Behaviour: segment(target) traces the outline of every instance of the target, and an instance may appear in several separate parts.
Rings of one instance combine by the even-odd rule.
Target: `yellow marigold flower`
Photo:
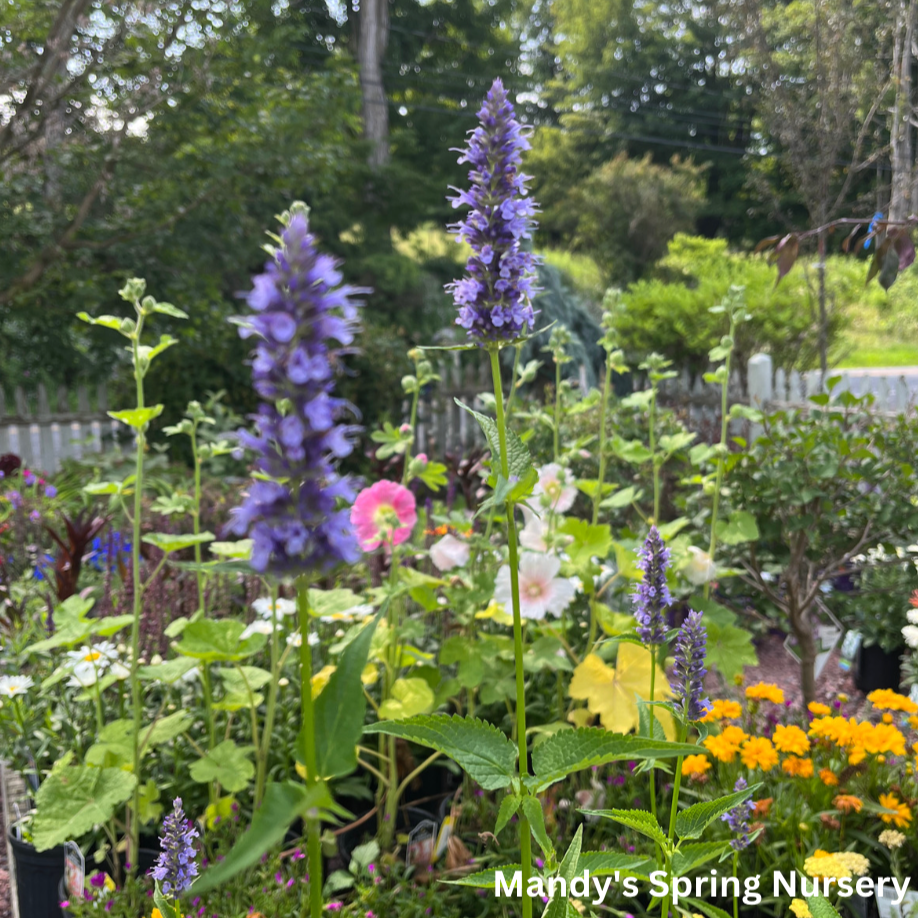
[[[721,762],[728,763],[733,762],[739,751],[739,745],[729,742],[722,734],[714,736],[709,736],[704,740],[703,745],[714,758]]]
[[[726,741],[738,746],[747,739],[749,738],[749,735],[739,727],[734,725],[727,725],[722,729],[721,734]]]
[[[817,702],[810,702],[807,709],[813,714],[817,716],[825,716],[831,714],[831,708],[823,703]]]
[[[870,733],[865,733],[864,744],[867,751],[874,754],[887,753],[900,756],[906,755],[906,742],[905,737],[898,728],[893,725],[885,723],[881,723],[874,726]]]
[[[770,701],[776,704],[784,704],[784,692],[775,684],[759,682],[757,685],[746,688],[746,695],[747,699],[766,700]]]
[[[685,776],[698,776],[702,775],[711,768],[711,764],[706,755],[701,754],[687,756],[683,761],[682,768],[682,774]]]
[[[908,723],[913,730],[918,730],[918,716],[914,715],[908,718]]]
[[[860,813],[864,804],[861,799],[854,795],[843,794],[835,797],[833,801],[834,806],[839,810],[845,813],[855,812]]]
[[[848,763],[851,765],[859,765],[866,757],[866,750],[861,746],[855,746],[850,751],[848,757]]]
[[[888,724],[892,724],[894,721],[893,715],[888,713],[884,713],[882,717],[883,723]]]
[[[809,736],[829,740],[839,745],[845,745],[851,734],[851,726],[848,720],[839,716],[828,716],[814,719],[811,723],[809,729]]]
[[[845,703],[849,701],[849,696],[845,693],[838,693],[837,697],[840,702]]]
[[[851,877],[851,872],[844,863],[838,860],[835,855],[819,851],[804,861],[804,870],[809,876],[815,878],[827,878],[838,879]]]
[[[796,918],[812,918],[812,915],[805,900],[799,899],[794,899],[790,905],[790,910],[795,917]]]
[[[752,769],[758,767],[767,772],[778,763],[779,757],[770,740],[764,737],[752,737],[743,744],[740,755],[743,763],[747,768]]]
[[[856,852],[847,851],[835,853],[834,858],[846,867],[852,875],[859,877],[866,875],[869,869],[870,864],[868,859],[864,856]]]
[[[706,715],[702,718],[702,722],[714,722],[720,720],[727,720],[736,719],[740,717],[742,713],[742,708],[739,702],[733,700],[717,699],[712,702],[711,708]]]
[[[795,756],[788,756],[782,763],[782,770],[789,775],[793,777],[797,777],[808,778],[812,777],[814,772],[812,759],[806,758],[799,758]]]
[[[906,828],[912,819],[912,815],[907,804],[900,802],[895,794],[880,794],[879,799],[880,805],[886,809],[894,812],[880,815],[881,820],[888,824],[894,824],[898,828]]]
[[[786,726],[778,724],[775,729],[773,740],[775,748],[782,752],[802,756],[810,750],[810,742],[805,732],[797,726]]]
[[[828,787],[833,787],[838,785],[839,781],[838,776],[829,769],[824,768],[820,770],[819,775],[821,781]]]
[[[885,710],[901,711],[909,715],[918,714],[918,704],[907,697],[890,689],[878,689],[867,695],[868,699],[877,709]]]

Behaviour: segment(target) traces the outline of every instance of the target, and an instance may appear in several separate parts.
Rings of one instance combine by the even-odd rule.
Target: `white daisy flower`
[[[35,684],[30,676],[0,676],[0,696],[9,697],[13,697],[24,694],[30,688]]]
[[[98,680],[100,670],[94,662],[79,662],[74,665],[72,669],[72,675],[67,684],[72,687],[87,688],[95,685]]]
[[[255,634],[271,635],[273,628],[271,621],[256,620],[247,626],[240,636],[240,640],[244,640]]]
[[[287,636],[287,644],[299,649],[302,645],[302,638],[301,633],[298,631]],[[321,642],[318,634],[314,632],[309,634],[308,645],[312,647],[317,645]]]
[[[74,669],[79,666],[87,666],[101,672],[105,670],[111,661],[117,657],[117,652],[113,644],[109,642],[101,642],[100,644],[91,646],[83,645],[79,650],[66,652]]]
[[[260,597],[253,602],[252,606],[255,612],[262,618],[266,620],[271,620],[272,616],[272,605],[270,597]],[[278,598],[274,607],[277,617],[295,615],[297,611],[296,603],[292,600],[283,598]]]

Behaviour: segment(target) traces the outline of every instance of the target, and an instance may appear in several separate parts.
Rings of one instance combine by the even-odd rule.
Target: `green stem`
[[[518,746],[520,774],[528,776],[529,772],[527,742],[525,699],[525,679],[523,665],[523,639],[520,606],[518,546],[513,504],[507,504],[508,557],[511,584],[515,661],[516,689],[516,713],[515,722]],[[505,479],[510,480],[508,456],[506,419],[504,414],[499,353],[497,347],[490,349],[490,355],[496,406],[496,421],[499,441],[501,473]],[[532,901],[526,892],[532,870],[531,832],[529,822],[524,814],[520,813],[521,870],[523,894],[523,918],[532,918]]]
[[[607,352],[606,367],[600,413],[599,444],[599,463],[597,487],[593,502],[593,512],[592,521],[593,525],[597,525],[606,469],[606,423],[609,395],[611,387],[612,363]]]
[[[521,347],[517,345],[514,349],[514,359],[512,368],[510,385],[505,412],[508,423],[512,417],[512,411],[515,394],[519,371],[519,366],[521,354]]]
[[[656,383],[652,383],[652,395],[649,406],[649,443],[651,454],[653,485],[653,525],[659,525],[660,503],[660,467],[657,462],[655,425],[656,411],[657,389]]]
[[[668,832],[668,838],[671,849],[675,834],[675,827],[678,809],[678,802],[682,778],[682,767],[684,757],[680,755],[677,759],[675,774]],[[682,723],[679,732],[678,741],[681,745],[686,742],[688,730],[687,724]],[[667,894],[663,901],[662,918],[667,918],[669,910],[671,896]]]
[[[728,421],[728,393],[732,348],[725,361],[726,376],[722,383],[721,404],[722,417],[720,443],[721,454],[718,455],[714,491],[712,501],[711,526],[709,549],[709,556],[713,563],[717,541],[716,528],[718,519],[720,496],[724,476],[725,464],[725,456],[722,451],[726,449]],[[709,598],[711,584],[709,580],[704,586],[703,594],[705,599]],[[731,339],[734,331],[733,323],[731,321]]]
[[[736,891],[738,888],[738,884],[734,884],[733,908],[734,918],[739,918],[738,903],[739,897]],[[734,850],[733,859],[733,866],[732,875],[735,880],[737,879],[738,867],[738,852]]]
[[[657,649],[656,645],[651,645],[650,701],[651,705],[649,708],[650,716],[649,731],[649,738],[653,739],[655,716],[655,710],[652,704],[655,698],[656,661]],[[655,786],[655,770],[651,768],[649,774],[649,778],[651,811],[655,818],[657,813]]]
[[[402,479],[402,485],[407,487],[408,481],[408,472],[412,454],[412,447],[414,444],[414,438],[416,434],[416,425],[420,391],[420,386],[418,383],[413,394],[410,418],[410,423],[412,438],[411,442],[406,448],[404,459]]]
[[[194,468],[194,496],[193,531],[195,536],[200,535],[201,479],[201,461],[198,455],[196,434],[197,422],[194,421],[190,437]],[[203,617],[205,609],[204,574],[202,567],[202,548],[200,543],[195,543],[194,548],[198,596],[199,600],[197,612],[193,619]]]
[[[209,669],[206,663],[202,661],[201,670],[201,675],[205,706],[205,717],[208,730],[208,737],[209,743],[208,752],[216,747],[216,730],[213,709],[212,683]],[[216,783],[212,782],[209,787],[211,804],[216,804]]]
[[[298,580],[298,613],[301,637],[300,656],[301,700],[301,712],[305,751],[306,783],[311,790],[318,782],[318,773],[315,731],[315,721],[311,682],[312,678],[312,651],[309,645],[309,612],[308,583],[303,577]],[[309,880],[309,908],[307,913],[305,900],[300,914],[305,918],[307,914],[312,918],[321,918],[323,909],[322,898],[322,871],[320,823],[313,809],[306,819]]]
[[[559,460],[560,449],[559,444],[559,436],[561,400],[561,369],[560,354],[557,354],[555,362],[556,366],[555,379],[555,392],[553,442],[553,456],[556,464]]]
[[[271,587],[272,619],[272,632],[270,646],[270,670],[272,677],[269,689],[264,727],[261,741],[257,753],[257,763],[256,786],[254,804],[257,810],[265,790],[268,751],[273,730],[280,672],[278,664],[277,605],[278,591],[276,584]]]
[[[380,746],[381,759],[386,759],[388,778],[384,787],[385,805],[378,809],[381,815],[378,832],[380,847],[384,850],[389,850],[394,842],[399,798],[398,764],[397,759],[397,738],[389,735]],[[401,651],[398,641],[399,619],[399,610],[394,594],[398,579],[399,563],[395,545],[390,543],[390,595],[387,611],[387,622],[389,633],[389,642],[386,655],[384,689],[381,703],[390,698],[392,687],[397,678],[400,667]]]

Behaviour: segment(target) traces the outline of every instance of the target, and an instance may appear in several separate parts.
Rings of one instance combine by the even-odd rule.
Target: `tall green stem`
[[[276,584],[271,587],[272,619],[272,630],[270,646],[270,670],[272,677],[269,688],[265,721],[261,742],[257,751],[257,762],[256,785],[254,803],[256,810],[262,799],[265,789],[267,765],[267,757],[273,730],[280,673],[278,665],[278,643],[277,608],[278,590]]]
[[[656,663],[657,653],[657,649],[656,645],[651,645],[651,663],[650,686],[649,727],[649,738],[653,738],[654,733],[655,711],[653,704],[655,696]],[[656,818],[657,812],[655,786],[655,770],[651,768],[649,774],[651,811]]]
[[[132,867],[136,872],[139,856],[141,763],[140,740],[142,710],[139,672],[140,640],[140,624],[143,602],[143,586],[141,576],[141,556],[140,552],[142,500],[145,442],[145,426],[137,428],[134,491],[134,508],[132,524],[132,557],[133,617],[131,633],[131,645],[132,649],[130,678],[133,720],[132,747],[132,762],[135,781],[130,818],[130,839],[129,856]],[[143,312],[138,304],[136,329],[132,342],[132,352],[135,378],[137,409],[144,409],[143,366],[140,359],[139,344],[144,322]]]
[[[656,448],[656,437],[655,424],[656,416],[657,384],[652,382],[652,393],[649,405],[649,445],[651,454],[653,485],[653,523],[658,526],[660,511],[660,466],[657,459]]]
[[[197,421],[194,420],[190,437],[194,468],[194,496],[193,531],[195,536],[200,535],[201,479],[201,460],[198,454],[196,433],[197,429]],[[202,548],[200,543],[196,542],[194,546],[198,595],[199,600],[196,618],[203,617],[205,604],[204,585],[204,573],[202,567]]]
[[[556,372],[555,373],[555,394],[553,436],[553,457],[555,462],[559,461],[560,449],[559,442],[560,438],[559,434],[561,407],[561,364],[560,355],[557,355],[555,361]]]
[[[516,728],[519,756],[519,768],[522,775],[529,775],[525,701],[525,679],[523,665],[523,645],[522,620],[520,608],[519,567],[517,536],[513,505],[508,503],[507,510],[508,558],[510,574],[513,622],[516,687]],[[490,349],[490,355],[496,407],[496,422],[499,440],[501,475],[508,480],[510,476],[507,443],[506,419],[504,413],[499,354],[497,347]],[[532,868],[531,831],[528,819],[521,811],[519,815],[520,827],[521,868],[523,895],[523,918],[532,918],[532,901],[528,895],[527,890]]]
[[[318,772],[315,733],[315,721],[312,691],[312,651],[309,645],[309,608],[308,583],[303,577],[298,582],[298,614],[301,639],[300,656],[301,698],[301,712],[305,751],[306,785],[312,789],[318,782]],[[320,820],[315,815],[307,815],[306,822],[309,880],[309,905],[308,912],[305,900],[300,914],[305,918],[321,918],[323,909],[322,892],[323,887],[320,827]]]
[[[420,391],[420,386],[418,383],[415,387],[412,397],[412,404],[410,416],[410,422],[412,441],[405,449],[402,479],[402,485],[407,487],[409,467],[412,455],[412,448],[415,442],[416,428]]]
[[[518,345],[514,347],[514,360],[511,375],[510,386],[505,411],[508,424],[512,416],[512,412],[516,389],[519,376],[519,365],[521,357],[521,347]]]
[[[725,377],[722,383],[721,404],[722,419],[720,441],[720,450],[717,460],[714,491],[712,501],[710,542],[709,547],[709,555],[712,563],[714,559],[717,541],[716,529],[718,520],[720,495],[723,484],[728,424],[728,395],[732,349],[725,359]],[[705,599],[709,598],[711,583],[709,579],[704,585],[703,595]],[[733,326],[731,322],[731,339],[733,332]]]
[[[600,411],[599,444],[599,462],[597,488],[593,500],[593,509],[592,522],[595,526],[598,521],[600,506],[602,499],[606,468],[606,422],[612,374],[612,362],[607,355],[603,390]],[[591,634],[594,626],[591,621]]]
[[[680,755],[677,759],[672,797],[668,834],[668,838],[671,847],[675,834],[675,827],[678,810],[678,802],[682,778],[682,767],[684,757]],[[679,731],[678,742],[683,745],[687,739],[688,728],[686,724],[682,723]],[[670,903],[670,894],[663,899],[662,918],[668,918]]]

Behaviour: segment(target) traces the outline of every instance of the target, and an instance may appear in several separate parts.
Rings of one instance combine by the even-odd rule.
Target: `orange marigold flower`
[[[726,741],[738,746],[747,739],[749,738],[749,735],[739,727],[734,725],[727,725],[722,729],[721,734]]]
[[[810,742],[805,732],[795,725],[786,726],[777,724],[773,739],[775,748],[782,752],[802,756],[810,750]]]
[[[766,817],[769,813],[773,802],[773,798],[763,798],[762,800],[756,801],[754,803],[753,815],[758,818]]]
[[[685,776],[701,776],[712,767],[706,755],[701,754],[687,756],[683,761],[682,768],[682,774]]]
[[[807,709],[813,714],[817,716],[825,716],[831,714],[831,709],[829,706],[819,702],[810,702]]]
[[[739,751],[739,745],[731,742],[725,738],[723,734],[710,736],[704,740],[703,745],[714,758],[724,763],[729,763],[733,762]]]
[[[795,756],[789,756],[782,761],[782,770],[789,775],[793,777],[797,777],[808,778],[812,777],[814,772],[812,759],[806,758],[799,758]]]
[[[918,704],[907,697],[890,689],[877,689],[867,696],[869,701],[877,708],[881,710],[886,710],[901,711],[907,714],[918,714]]]
[[[779,758],[771,741],[764,737],[751,737],[742,745],[740,756],[743,763],[747,768],[752,769],[757,767],[766,772],[777,765]]]
[[[748,699],[767,700],[777,704],[784,704],[784,692],[775,684],[760,682],[757,685],[746,688],[746,696]]]
[[[820,780],[828,787],[838,786],[839,780],[837,775],[829,769],[821,769],[819,773]]]
[[[912,814],[907,804],[900,802],[895,794],[880,794],[879,799],[880,805],[886,809],[894,812],[879,815],[882,821],[888,824],[894,824],[898,828],[904,828],[912,821]]]
[[[711,708],[706,715],[702,718],[702,722],[712,722],[720,720],[729,720],[739,718],[742,713],[742,708],[739,702],[733,700],[717,699],[712,702]]]
[[[863,802],[858,796],[843,794],[835,797],[833,801],[834,806],[839,810],[845,813],[855,812],[860,813],[863,806]]]
[[[892,724],[894,721],[893,715],[888,713],[884,713],[882,717],[882,722],[888,724]]]
[[[906,743],[904,735],[893,725],[885,723],[875,724],[868,734],[865,730],[863,744],[867,752],[875,754],[885,753],[904,756],[906,752]]]

